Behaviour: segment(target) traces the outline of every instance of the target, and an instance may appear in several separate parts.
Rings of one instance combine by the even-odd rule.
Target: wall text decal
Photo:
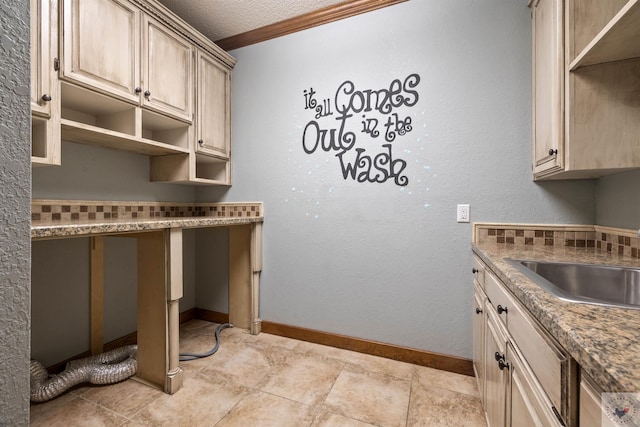
[[[420,75],[413,73],[402,80],[394,79],[387,88],[359,90],[352,81],[348,80],[339,85],[333,98],[316,98],[317,92],[312,88],[303,91],[305,110],[315,111],[314,119],[308,122],[304,129],[302,137],[302,147],[306,154],[313,154],[319,149],[328,152],[334,152],[340,163],[343,178],[354,180],[358,182],[383,183],[391,179],[398,186],[407,186],[410,178],[404,173],[408,163],[403,159],[394,157],[392,143],[413,130],[412,116],[402,117],[397,110],[404,107],[414,107],[420,98],[416,89],[420,81]],[[363,147],[358,137],[367,137],[371,141],[380,141],[381,150],[373,155]],[[332,117],[337,123],[329,121]],[[320,125],[329,122],[328,126]],[[361,135],[356,135],[357,130]]]

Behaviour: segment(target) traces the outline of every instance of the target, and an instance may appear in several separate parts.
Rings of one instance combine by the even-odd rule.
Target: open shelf
[[[212,184],[221,185],[231,185],[230,164],[228,160],[220,159],[202,155],[194,154],[189,155],[185,154],[177,154],[175,155],[155,156],[150,158],[150,180],[154,182],[166,182],[211,185]]]
[[[629,0],[622,8],[580,53],[576,57],[571,63],[569,67],[572,72],[580,67],[608,62],[640,57],[640,0]]]
[[[127,151],[147,155],[163,155],[179,153],[187,153],[188,149],[183,148],[118,132],[62,118],[61,122],[62,134],[62,138],[67,141],[108,148]]]

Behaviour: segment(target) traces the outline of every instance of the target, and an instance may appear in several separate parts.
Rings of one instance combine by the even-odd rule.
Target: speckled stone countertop
[[[60,238],[107,234],[116,234],[130,232],[138,232],[172,228],[196,228],[238,225],[263,222],[263,217],[177,217],[168,217],[164,218],[111,219],[95,220],[89,220],[73,223],[47,222],[41,222],[31,227],[31,239]]]
[[[503,282],[529,311],[558,341],[571,355],[588,375],[590,375],[605,392],[640,392],[640,310],[603,307],[590,304],[581,304],[562,301],[541,288],[505,260],[505,258],[528,259],[568,262],[577,262],[640,267],[640,259],[613,254],[594,248],[583,248],[556,246],[511,245],[490,243],[473,243],[472,249]]]

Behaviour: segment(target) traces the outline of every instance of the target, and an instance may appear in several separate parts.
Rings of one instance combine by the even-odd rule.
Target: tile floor
[[[213,426],[218,427],[285,426],[347,426],[351,427],[384,426],[486,426],[474,378],[344,350],[281,337],[263,333],[255,337],[240,328],[222,330],[220,348],[216,354],[208,358],[181,363],[185,376],[183,388],[173,395],[168,395],[131,379],[110,386],[80,386],[51,401],[31,406],[31,426]],[[205,352],[213,346],[216,324],[194,320],[181,325],[181,352]]]

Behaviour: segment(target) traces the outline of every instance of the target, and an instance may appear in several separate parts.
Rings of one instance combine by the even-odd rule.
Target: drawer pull
[[[483,311],[482,309],[477,307],[475,310],[476,314],[480,314],[484,312]]]
[[[502,307],[500,304],[499,306],[498,304],[497,309],[498,314],[507,313],[508,311],[507,307]]]

